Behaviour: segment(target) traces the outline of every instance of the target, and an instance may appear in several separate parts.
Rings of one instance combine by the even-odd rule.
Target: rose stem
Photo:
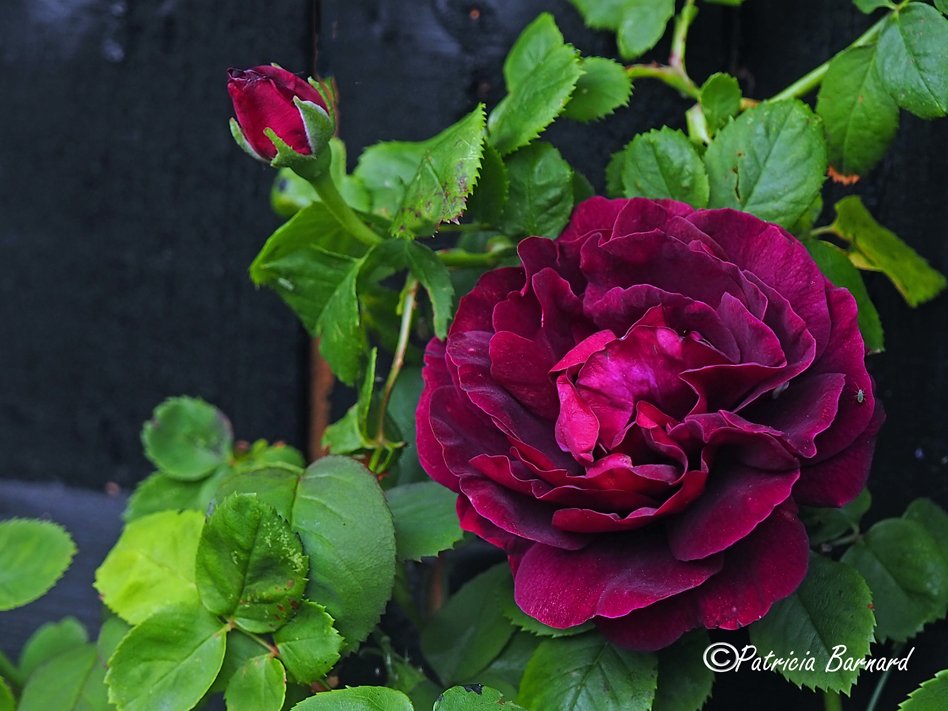
[[[351,209],[338,191],[328,168],[320,176],[311,182],[323,203],[344,228],[353,236],[361,242],[369,246],[373,246],[382,243],[382,238],[369,228]]]
[[[420,282],[410,275],[406,280],[403,291],[402,314],[397,343],[391,367],[385,383],[379,409],[376,442],[381,445],[384,441],[384,425],[387,409],[393,389],[404,363],[405,357],[411,334],[411,328],[416,305],[416,297]]]
[[[688,31],[698,12],[695,6],[695,0],[686,0],[682,9],[675,21],[669,61],[669,66],[680,71],[681,75],[689,80],[685,65],[685,56]]]
[[[875,688],[866,708],[866,711],[874,711],[878,703],[885,686],[891,673],[893,666],[889,664],[876,684]],[[892,652],[895,656],[900,652],[904,645],[900,643],[897,643],[892,646]]]

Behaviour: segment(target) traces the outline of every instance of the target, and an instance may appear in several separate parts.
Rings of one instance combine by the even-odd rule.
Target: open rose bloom
[[[882,412],[874,397],[853,297],[827,281],[800,242],[779,227],[733,210],[696,210],[674,201],[592,199],[578,206],[567,229],[557,239],[529,238],[519,245],[523,267],[487,272],[461,303],[447,340],[429,343],[417,419],[420,460],[431,477],[457,492],[461,527],[506,550],[514,574],[516,603],[528,614],[552,627],[567,628],[591,620],[618,645],[657,650],[695,627],[735,629],[758,620],[801,584],[808,566],[808,539],[797,506],[842,506],[864,487]]]

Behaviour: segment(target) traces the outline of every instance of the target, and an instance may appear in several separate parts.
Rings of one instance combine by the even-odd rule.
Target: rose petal
[[[668,598],[647,607],[636,610],[623,617],[614,619],[600,618],[595,619],[597,627],[610,641],[619,646],[640,651],[655,651],[669,646],[685,633],[699,625],[699,616],[694,591],[690,591]]]
[[[548,372],[551,361],[552,354],[542,352],[535,342],[526,339],[510,331],[500,331],[490,338],[488,349],[491,376],[523,405],[534,413],[543,418],[551,420],[556,419],[558,407],[557,391]]]
[[[525,281],[523,269],[516,267],[506,267],[487,272],[481,276],[473,289],[459,300],[459,304],[449,331],[449,340],[452,335],[471,331],[492,331],[492,314],[494,306],[510,293],[521,289]]]

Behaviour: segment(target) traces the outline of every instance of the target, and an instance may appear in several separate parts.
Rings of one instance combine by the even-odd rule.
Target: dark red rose
[[[232,68],[228,70],[227,88],[232,100],[238,123],[248,143],[261,158],[272,160],[276,154],[276,149],[263,130],[269,127],[286,143],[297,152],[306,155],[312,152],[300,112],[293,102],[294,97],[316,104],[323,109],[327,109],[324,99],[307,81],[279,67],[265,65],[243,70]]]
[[[558,239],[529,238],[519,245],[523,267],[490,271],[462,301],[447,339],[428,344],[417,426],[420,460],[432,478],[457,492],[461,527],[506,550],[514,573],[516,602],[528,615],[560,629],[591,620],[616,643],[638,649],[660,649],[694,627],[735,629],[762,618],[773,604],[797,589],[807,572],[808,540],[797,506],[840,506],[855,497],[865,483],[882,414],[873,394],[853,297],[825,279],[803,246],[780,227],[732,210],[695,210],[674,201],[591,199],[579,205]]]

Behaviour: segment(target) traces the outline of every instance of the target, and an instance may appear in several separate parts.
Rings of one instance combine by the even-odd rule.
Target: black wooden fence
[[[483,100],[493,103],[502,95],[501,62],[518,31],[541,10],[553,11],[568,40],[589,53],[613,53],[610,37],[586,30],[567,0],[344,0],[210,3],[197,0],[3,0],[0,10],[0,329],[0,515],[47,515],[68,525],[80,545],[80,558],[64,582],[46,599],[0,618],[0,647],[13,650],[40,621],[72,612],[93,624],[98,614],[91,573],[117,535],[122,501],[111,481],[125,491],[149,472],[138,442],[139,425],[168,394],[199,394],[232,415],[239,437],[282,439],[304,447],[308,423],[308,341],[292,316],[271,293],[255,292],[244,271],[276,220],[266,205],[271,174],[234,148],[225,125],[231,113],[224,87],[224,68],[275,61],[289,68],[336,74],[342,98],[341,131],[352,156],[376,140],[427,138]],[[870,485],[875,499],[871,518],[899,514],[910,500],[925,493],[948,506],[948,296],[912,311],[884,279],[869,275],[868,284],[887,331],[887,349],[871,366],[888,412]],[[702,4],[689,49],[689,67],[699,79],[722,68],[739,77],[747,96],[768,97],[851,41],[871,22],[846,0],[748,0],[740,10]],[[905,113],[890,157],[857,187],[875,214],[944,272],[948,269],[948,122],[928,124]],[[631,134],[665,123],[680,124],[684,103],[665,87],[640,81],[629,108],[592,127],[562,125],[549,133],[564,155],[602,189],[601,167]],[[948,665],[948,624],[931,627],[906,673],[894,675],[880,709],[892,708],[915,684]],[[720,675],[712,708],[728,709],[756,688],[781,692],[772,708],[795,708],[800,699],[770,675]],[[863,682],[856,696],[863,701],[871,685]]]

